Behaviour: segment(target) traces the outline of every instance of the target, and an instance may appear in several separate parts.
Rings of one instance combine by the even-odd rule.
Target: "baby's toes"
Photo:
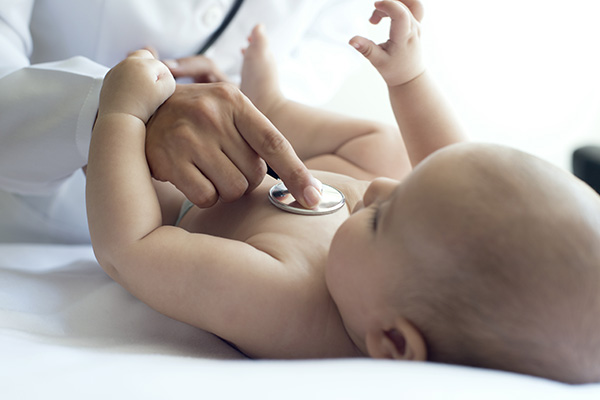
[[[247,47],[257,53],[268,53],[268,40],[265,27],[261,24],[254,27],[249,38],[249,47]]]

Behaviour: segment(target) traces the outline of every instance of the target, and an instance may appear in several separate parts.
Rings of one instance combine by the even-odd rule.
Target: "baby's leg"
[[[241,82],[240,89],[254,104],[260,111],[269,116],[271,110],[280,102],[284,99],[280,90],[277,70],[274,57],[268,46],[268,39],[265,33],[265,28],[261,25],[256,25],[248,38],[249,46],[243,50],[244,59],[241,76]]]

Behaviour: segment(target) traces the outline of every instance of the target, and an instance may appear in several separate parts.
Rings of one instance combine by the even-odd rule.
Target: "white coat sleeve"
[[[87,154],[91,132],[97,109],[102,80],[108,69],[82,57],[45,64],[30,65],[29,57],[32,50],[32,42],[29,24],[33,0],[6,0],[0,7],[0,189],[16,193],[40,195],[50,193],[87,162]]]
[[[283,91],[287,97],[304,103],[316,105],[323,104],[330,100],[352,73],[356,71],[364,62],[363,58],[348,43],[351,38],[356,35],[366,35],[368,31],[368,20],[373,9],[372,2],[361,0],[330,0],[325,3],[304,34],[296,48],[289,56],[282,60],[279,68]]]

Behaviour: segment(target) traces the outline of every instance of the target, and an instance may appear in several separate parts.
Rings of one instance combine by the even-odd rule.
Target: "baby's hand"
[[[380,73],[389,87],[401,85],[412,80],[423,73],[425,69],[421,54],[420,31],[420,21],[423,15],[423,7],[420,0],[385,0],[375,2],[375,10],[370,19],[370,23],[377,24],[385,17],[391,17],[390,37],[387,42],[378,45],[370,40],[360,36],[356,36],[350,40],[350,44],[365,56]]]
[[[133,115],[146,123],[159,106],[172,95],[175,89],[175,80],[167,67],[161,62],[155,59],[153,55],[147,50],[139,50],[132,53],[124,60],[109,71],[105,77],[100,97],[98,116],[110,113],[123,113]]]

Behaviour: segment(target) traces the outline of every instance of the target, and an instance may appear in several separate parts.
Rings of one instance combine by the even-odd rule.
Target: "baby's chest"
[[[274,246],[284,246],[293,245],[298,251],[304,247],[315,248],[328,247],[336,231],[348,216],[347,208],[341,209],[335,213],[326,215],[299,215],[286,212],[275,207],[268,201],[267,197],[256,194],[252,196],[247,196],[234,203],[220,203],[212,208],[203,210],[195,208],[190,211],[189,217],[182,220],[180,227],[194,233],[199,233],[247,242],[259,238],[262,243]]]
[[[327,257],[330,243],[338,228],[349,216],[349,211],[354,205],[364,190],[365,184],[337,174],[312,171],[318,179],[340,190],[345,196],[346,204],[333,213],[322,215],[300,215],[287,212],[275,207],[269,200],[269,189],[278,182],[268,176],[256,190],[231,203],[220,203],[208,209],[193,208],[181,222],[180,227],[194,233],[201,233],[246,242],[278,258],[294,258],[301,264],[305,261],[314,263]]]

